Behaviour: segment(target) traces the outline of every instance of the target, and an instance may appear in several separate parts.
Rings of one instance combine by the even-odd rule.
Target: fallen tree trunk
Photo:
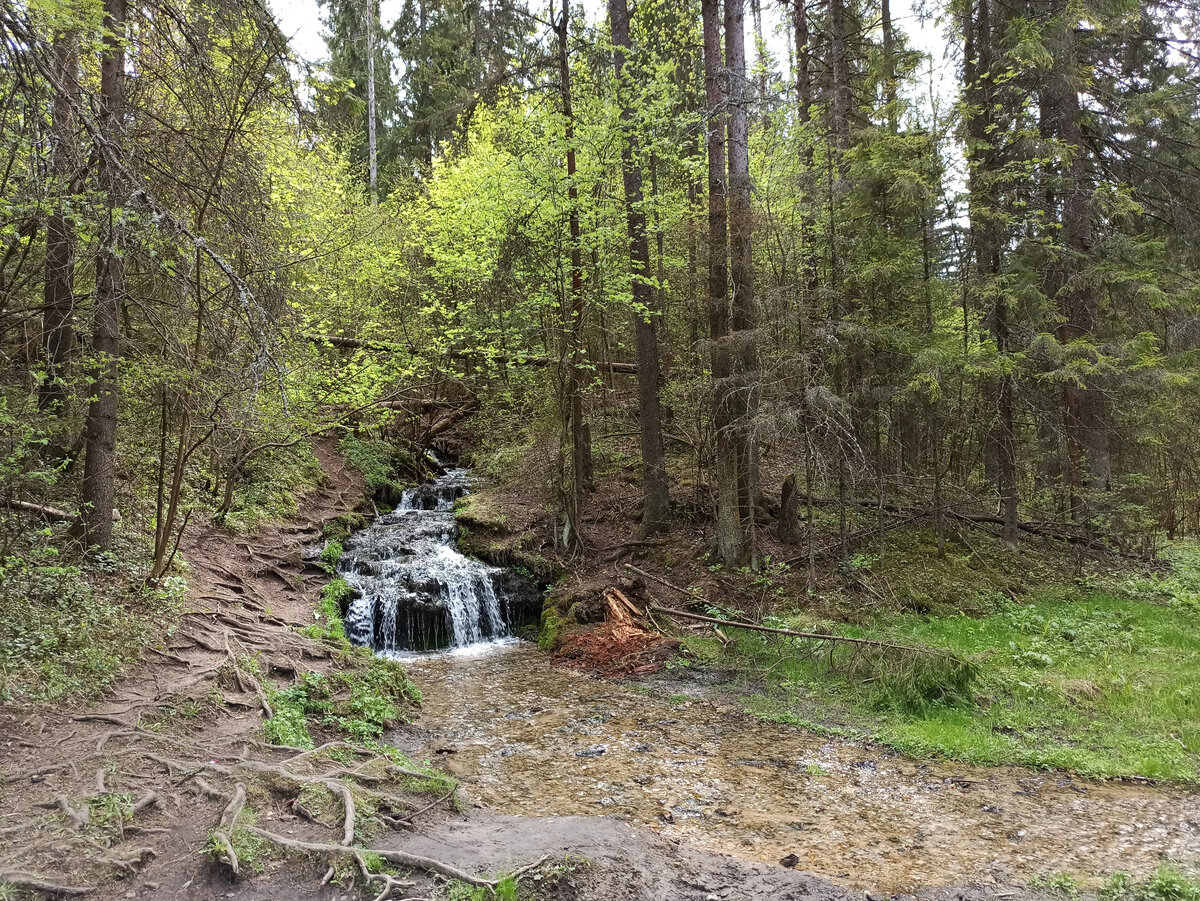
[[[10,509],[15,511],[43,517],[51,521],[70,522],[76,519],[76,514],[56,508],[17,500],[6,500],[0,499],[0,507]]]
[[[672,616],[709,623],[730,628],[740,628],[760,632],[810,639],[903,651],[938,657],[954,657],[951,652],[934,648],[911,646],[862,638],[808,632],[770,627],[734,620],[726,620],[650,603],[648,610]]]
[[[414,350],[402,344],[340,336],[310,334],[305,336],[315,343],[326,343],[338,348],[375,350],[385,352],[403,351],[410,354]],[[528,366],[530,367],[569,366],[569,361],[547,356],[509,355],[499,355],[485,356],[481,354],[462,354],[457,356],[461,358],[482,358],[500,365]],[[619,362],[606,362],[594,364],[615,373],[636,375],[637,367],[635,363]]]

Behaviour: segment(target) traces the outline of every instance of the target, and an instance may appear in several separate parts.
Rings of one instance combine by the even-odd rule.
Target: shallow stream
[[[1062,774],[1007,768],[976,768],[890,756],[879,749],[758,721],[713,699],[671,697],[645,686],[608,681],[554,666],[536,648],[509,638],[515,626],[536,614],[540,596],[515,574],[464,556],[457,551],[452,502],[470,489],[469,472],[451,469],[434,482],[405,492],[400,507],[349,539],[339,568],[357,592],[346,616],[347,633],[358,643],[405,657],[425,699],[417,730],[400,740],[407,752],[436,761],[462,780],[469,796],[502,812],[529,815],[613,815],[713,850],[755,860],[787,863],[858,888],[892,891],[928,886],[1000,881],[1023,883],[1064,870],[1085,881],[1119,871],[1145,877],[1168,859],[1191,865],[1200,857],[1200,797],[1181,788],[1077,781]],[[412,652],[448,647],[450,653],[424,654]]]
[[[429,740],[411,747],[461,778],[469,795],[500,811],[528,815],[611,814],[717,851],[771,863],[796,854],[798,867],[855,887],[887,890],[996,880],[1028,883],[1033,877],[1066,871],[1083,878],[1121,871],[1144,877],[1169,858],[1190,864],[1200,856],[1200,798],[1181,789],[1073,780],[1063,775],[1010,768],[976,768],[890,756],[876,748],[830,740],[798,729],[767,724],[705,699],[683,702],[554,666],[534,647],[526,644],[412,660],[410,668],[426,699],[419,720]]]

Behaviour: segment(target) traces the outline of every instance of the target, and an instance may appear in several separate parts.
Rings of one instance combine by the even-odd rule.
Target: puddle
[[[487,654],[451,654],[406,661],[426,700],[418,725],[428,731],[428,743],[409,750],[435,761],[462,779],[468,795],[502,812],[529,815],[614,815],[696,845],[743,858],[774,863],[794,853],[798,868],[829,877],[847,886],[889,891],[1000,880],[1025,884],[1035,875],[1066,871],[1083,878],[1121,871],[1144,877],[1168,859],[1191,865],[1200,853],[1200,797],[1184,789],[1078,781],[1059,774],[1007,768],[973,768],[945,762],[920,762],[786,727],[765,724],[701,699],[682,704],[551,665],[530,645],[492,647]]]

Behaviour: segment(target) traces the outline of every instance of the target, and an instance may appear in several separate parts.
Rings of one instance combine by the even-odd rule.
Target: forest
[[[337,897],[668,898],[715,897],[791,898],[986,885],[985,898],[1199,901],[1195,784],[1200,778],[1200,5],[1180,0],[527,0],[0,0],[0,746],[0,899],[93,893],[105,897]],[[881,810],[858,812],[869,851],[830,840],[846,824],[786,805],[891,766],[885,759],[936,761],[936,778],[887,770],[896,799],[943,785],[988,787],[896,838]],[[678,772],[647,764],[649,738],[616,760],[646,721],[619,719],[649,703],[724,768],[723,807],[660,799]],[[562,753],[581,771],[476,756],[464,734],[529,748],[504,722],[545,710],[591,725]],[[621,861],[624,834],[597,824],[585,848],[566,822],[598,804],[645,828],[733,857],[739,874],[647,838],[640,862]],[[962,846],[902,865],[877,845],[919,849],[930,829],[960,836]],[[474,847],[404,844],[418,818]],[[980,851],[984,831],[1019,842],[1039,820],[1038,850]],[[743,770],[779,756],[799,760],[767,790]],[[302,56],[295,24],[318,16],[321,57]],[[163,843],[185,834],[204,846],[176,869]],[[497,815],[515,838],[494,848],[479,838]],[[1123,829],[1165,823],[1127,854]],[[514,818],[564,816],[534,838]],[[608,684],[624,701],[592,700]]]

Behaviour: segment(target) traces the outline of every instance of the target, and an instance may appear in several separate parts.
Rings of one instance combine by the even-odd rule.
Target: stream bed
[[[347,540],[339,570],[355,591],[346,613],[347,634],[357,643],[404,659],[425,697],[417,728],[401,733],[396,742],[407,753],[434,761],[462,780],[468,797],[505,813],[525,815],[612,815],[692,844],[747,859],[795,866],[857,888],[889,891],[996,881],[1027,884],[1035,878],[1065,871],[1085,881],[1119,871],[1144,878],[1169,859],[1190,866],[1200,857],[1200,796],[1182,787],[1079,781],[1060,773],[1007,768],[982,768],[893,756],[880,749],[755,720],[718,698],[666,696],[653,686],[601,680],[554,664],[533,646],[511,637],[519,626],[536,620],[542,598],[534,585],[516,573],[460,554],[452,504],[472,487],[469,471],[449,468],[436,480],[404,492],[399,506]]]
[[[501,812],[529,815],[615,815],[673,837],[738,857],[774,863],[795,854],[798,867],[853,887],[888,891],[999,880],[1026,884],[1036,876],[1065,871],[1083,879],[1119,871],[1145,877],[1169,859],[1191,865],[1200,855],[1200,798],[1182,788],[1073,780],[1064,774],[1011,768],[978,768],[892,756],[878,748],[828,739],[802,730],[764,723],[714,701],[673,698],[554,666],[535,648],[527,644],[411,659],[409,666],[426,699],[409,751],[437,762],[462,780],[468,795]]]

